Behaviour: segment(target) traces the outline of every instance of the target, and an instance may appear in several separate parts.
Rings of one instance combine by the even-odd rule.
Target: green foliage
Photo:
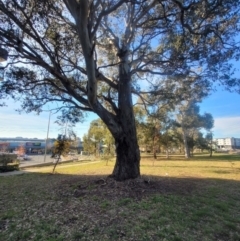
[[[62,117],[67,118],[74,122],[81,120],[83,116],[81,111],[92,111],[96,113],[104,107],[114,114],[118,96],[118,87],[116,83],[119,76],[120,53],[124,48],[128,49],[124,53],[129,60],[127,64],[131,70],[130,77],[133,83],[134,92],[143,96],[137,83],[142,78],[150,82],[151,90],[156,95],[171,98],[173,91],[179,88],[181,93],[185,95],[183,89],[190,85],[181,86],[183,79],[179,76],[187,77],[198,86],[198,90],[209,88],[212,80],[218,80],[231,88],[239,89],[239,79],[232,76],[233,70],[228,60],[239,57],[239,47],[237,39],[239,24],[239,1],[211,1],[206,4],[206,0],[192,1],[166,1],[166,3],[146,1],[144,2],[110,1],[102,3],[95,1],[88,5],[89,9],[85,12],[86,22],[75,13],[75,9],[83,9],[80,1],[35,1],[4,1],[1,5],[1,22],[6,23],[0,27],[1,37],[1,45],[9,51],[13,57],[9,59],[9,68],[6,75],[7,80],[2,86],[0,95],[2,99],[7,95],[11,95],[15,98],[20,96],[27,111],[41,111],[46,102],[55,101],[65,103],[58,108],[63,110]],[[98,97],[100,108],[90,108],[87,98],[88,69],[90,62],[86,54],[88,50],[86,47],[97,53],[94,55],[95,67],[94,72],[98,90]],[[15,58],[23,58],[24,68],[16,65]],[[87,46],[83,45],[82,39],[88,35]],[[82,30],[82,23],[87,30],[81,34],[76,29]],[[126,26],[120,26],[116,23],[123,22],[128,19]],[[159,85],[154,83],[155,79],[159,79]]]
[[[7,172],[19,170],[19,164],[15,164],[17,163],[14,164],[3,166],[0,165],[0,172]]]
[[[161,147],[163,151],[169,152],[167,151],[174,146],[176,142],[174,134],[174,129],[172,113],[174,109],[174,104],[168,105],[164,104],[164,102],[150,95],[146,97],[149,101],[154,103],[154,105],[148,106],[146,110],[143,105],[137,106],[135,115],[137,119],[137,131],[139,140],[139,144],[141,145],[143,150],[153,151],[155,159],[156,157],[156,153],[159,152]]]
[[[196,129],[203,128],[207,130],[209,130],[213,128],[214,121],[212,115],[209,113],[204,113],[202,116],[200,113],[200,108],[197,104],[195,100],[184,101],[181,105],[180,104],[178,118],[180,125],[181,126],[186,129]]]
[[[17,155],[15,154],[0,154],[0,164],[2,165],[6,165],[10,163],[17,162]]]
[[[0,172],[6,172],[10,171],[19,170],[19,161],[17,159],[17,155],[13,154],[0,154]]]
[[[69,153],[71,142],[72,141],[64,136],[60,135],[59,136],[55,142],[54,141],[54,146],[53,150],[54,156],[56,156],[67,155],[68,151]]]
[[[135,113],[138,140],[142,150],[148,150],[154,153],[158,151],[166,152],[166,156],[168,157],[168,152],[172,150],[177,151],[181,150],[185,144],[183,138],[183,130],[185,134],[188,147],[192,152],[194,148],[211,151],[211,145],[209,137],[209,134],[205,137],[204,137],[200,129],[205,129],[209,133],[213,125],[214,121],[212,115],[208,113],[200,114],[200,109],[196,102],[196,101],[191,100],[179,102],[182,104],[172,102],[172,105],[164,105],[161,100],[155,99],[154,96],[149,96],[152,102],[154,99],[154,104],[146,109],[141,105],[142,103],[138,101],[134,109]],[[155,158],[156,154],[154,154]]]
[[[88,151],[89,153],[93,153],[96,155],[98,155],[113,156],[115,152],[114,141],[114,139],[112,135],[106,126],[101,119],[97,119],[92,121],[87,135],[84,135],[83,140],[83,145],[84,151]]]
[[[61,156],[64,156],[68,154],[70,150],[71,143],[71,139],[66,137],[65,135],[59,135],[57,139],[54,143],[53,153],[53,157],[55,157],[57,159],[52,172],[54,173],[55,169],[61,158]]]
[[[83,139],[83,150],[88,152],[90,153],[94,153],[95,151],[95,146],[94,144],[88,136],[87,134],[84,134]]]
[[[177,120],[176,122],[178,127],[180,127],[182,134],[182,138],[183,140],[186,158],[190,158],[190,151],[191,149],[193,153],[194,146],[195,147],[202,149],[209,149],[208,146],[207,141],[203,138],[203,134],[200,131],[201,127],[202,128],[209,132],[213,127],[214,123],[213,116],[209,113],[204,113],[202,116],[200,113],[200,108],[197,104],[195,99],[188,99],[179,105],[178,110]]]

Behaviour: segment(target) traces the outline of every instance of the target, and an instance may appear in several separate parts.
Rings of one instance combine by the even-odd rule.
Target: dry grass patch
[[[141,173],[144,175],[162,176],[175,177],[188,177],[211,178],[215,178],[236,180],[240,180],[240,155],[221,155],[217,154],[211,158],[207,155],[199,155],[187,160],[182,156],[171,156],[170,159],[167,159],[163,156],[159,156],[157,160],[155,160],[151,157],[147,156],[143,156],[141,162]],[[56,172],[60,174],[68,174],[73,175],[77,174],[84,175],[108,175],[112,172],[114,165],[114,161],[109,161],[107,166],[105,161],[98,160],[94,162],[84,163],[74,163],[62,164],[56,167]],[[48,167],[36,168],[26,169],[26,170],[44,173],[51,173],[52,169],[52,165]]]

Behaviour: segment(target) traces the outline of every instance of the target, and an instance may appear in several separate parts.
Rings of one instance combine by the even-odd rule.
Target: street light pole
[[[48,126],[47,133],[47,137],[45,141],[45,149],[44,162],[46,161],[46,157],[47,147],[47,143],[49,132],[50,123],[51,111],[49,113]]]

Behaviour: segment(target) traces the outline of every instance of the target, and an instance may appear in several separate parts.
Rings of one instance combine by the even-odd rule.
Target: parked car
[[[19,160],[30,160],[31,159],[28,155],[24,154],[25,155],[20,155],[16,158]]]

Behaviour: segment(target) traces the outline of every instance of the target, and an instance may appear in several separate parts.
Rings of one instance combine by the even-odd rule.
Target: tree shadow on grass
[[[237,188],[239,191],[239,186],[240,182],[235,180],[231,180],[212,178],[204,178],[182,177],[178,178],[174,177],[167,177],[147,175],[142,175],[140,178],[128,180],[120,182],[114,180],[106,175],[74,175],[42,173],[34,173],[30,174],[26,174],[24,179],[27,180],[27,176],[30,175],[33,181],[36,177],[42,185],[48,185],[47,183],[55,184],[53,189],[59,194],[59,198],[68,196],[69,197],[79,197],[96,196],[109,199],[110,200],[116,200],[120,198],[125,198],[142,199],[142,198],[157,194],[171,195],[196,195],[196,193],[203,192],[214,185],[221,189],[228,185],[228,190]],[[226,174],[231,172],[218,170],[213,172],[220,174]]]
[[[238,230],[237,217],[233,219],[234,214],[239,211],[240,197],[239,181],[218,179],[207,179],[188,177],[181,178],[144,175],[140,178],[118,182],[105,175],[75,175],[40,173],[32,173],[19,176],[0,177],[0,188],[1,192],[0,203],[0,221],[0,228],[7,241],[10,232],[18,240],[31,240],[33,233],[39,233],[38,240],[47,240],[46,238],[54,240],[138,240],[161,240],[158,235],[163,235],[165,240],[202,240],[202,237],[207,236],[206,240],[218,240],[214,237],[221,236],[222,240],[239,240],[231,237],[232,228]],[[8,224],[11,220],[13,224],[18,223],[19,228],[9,229]],[[187,228],[188,232],[181,239],[177,239],[179,233]],[[218,213],[218,220],[217,225],[215,217]],[[211,220],[211,231],[208,227]],[[56,239],[61,235],[64,239]],[[33,231],[29,233],[29,227]],[[228,227],[224,226],[227,221]],[[158,230],[160,226],[164,229]],[[174,236],[169,239],[169,235]],[[177,230],[176,234],[172,231]],[[4,200],[8,200],[7,204]]]

